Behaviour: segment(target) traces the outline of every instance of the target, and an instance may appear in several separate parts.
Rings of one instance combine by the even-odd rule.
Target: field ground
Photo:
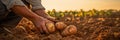
[[[61,20],[61,17],[59,21],[63,21],[64,22],[68,25],[72,24],[76,26],[77,26],[78,31],[75,35],[65,36],[61,36],[60,32],[58,31],[55,32],[50,34],[41,34],[36,31],[35,32],[35,28],[31,21],[30,21],[25,18],[23,18],[21,22],[20,22],[16,28],[12,28],[10,32],[6,34],[1,34],[0,38],[1,38],[0,40],[120,40],[120,14],[114,14],[110,16],[104,16],[100,17],[102,16],[96,17],[97,16],[87,17],[82,18],[78,17],[71,17],[70,16],[71,20],[68,20],[67,17],[63,17]]]

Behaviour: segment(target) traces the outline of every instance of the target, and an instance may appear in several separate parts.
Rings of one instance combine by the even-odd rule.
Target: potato
[[[50,34],[51,33],[55,31],[55,27],[54,23],[49,22],[45,24],[47,25],[46,26]]]
[[[56,29],[60,30],[64,30],[62,29],[66,28],[67,25],[63,22],[57,22],[55,25]]]
[[[72,35],[77,33],[77,29],[76,26],[72,25],[70,25],[66,27],[61,34],[61,35],[66,36]]]

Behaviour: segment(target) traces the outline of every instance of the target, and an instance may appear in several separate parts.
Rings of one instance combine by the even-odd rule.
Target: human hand
[[[39,18],[35,18],[37,19],[33,21],[33,23],[38,30],[39,31],[42,33],[46,33],[49,34],[49,32],[46,26],[46,23],[51,22],[51,23],[53,22],[42,17],[37,17]]]
[[[56,22],[59,21],[54,18],[56,17],[52,17],[45,12],[45,10],[36,10],[35,13],[38,14],[38,15],[43,17],[53,22]]]

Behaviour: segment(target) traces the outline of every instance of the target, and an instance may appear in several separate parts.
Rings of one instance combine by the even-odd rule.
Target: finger
[[[44,32],[42,28],[42,26],[40,26],[40,29],[39,29],[41,33],[45,33]]]
[[[46,32],[45,33],[49,34],[49,33],[46,26],[45,27],[45,23],[43,23],[42,26],[42,30]]]
[[[57,23],[55,22],[59,22],[59,20],[55,20],[54,22]]]
[[[38,31],[40,31],[40,33],[43,33],[42,26],[40,25],[38,26],[37,27]]]
[[[56,21],[55,17],[48,16],[50,17],[46,18],[51,21],[56,22],[57,20]]]

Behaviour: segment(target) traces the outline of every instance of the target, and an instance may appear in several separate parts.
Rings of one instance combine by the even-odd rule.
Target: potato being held
[[[54,23],[50,22],[49,22],[45,24],[47,25],[46,26],[49,32],[50,33],[55,32],[55,27]]]

